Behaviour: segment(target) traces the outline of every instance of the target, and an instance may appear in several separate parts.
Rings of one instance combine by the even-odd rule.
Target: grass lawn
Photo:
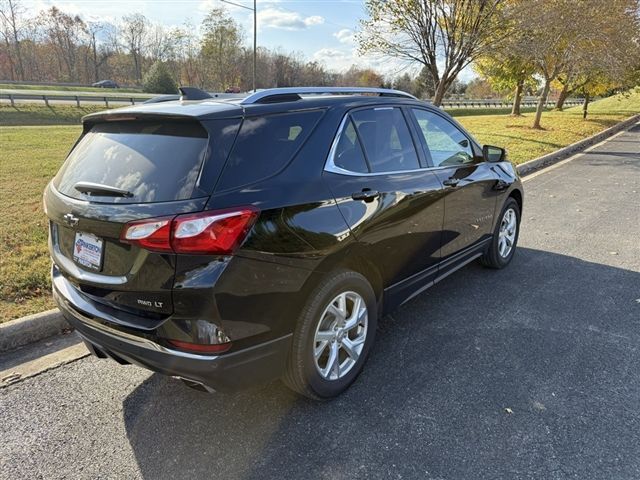
[[[70,86],[46,85],[8,84],[4,83],[0,83],[0,89],[17,90],[55,91],[64,92],[81,92],[118,93],[142,93],[142,88],[127,88],[109,89],[86,86]]]
[[[58,169],[80,132],[79,119],[83,115],[103,108],[78,108],[71,106],[51,107],[22,105],[17,108],[0,105],[0,191],[6,192],[0,218],[0,322],[54,307],[49,292],[49,260],[46,243],[47,225],[42,209],[42,191]],[[562,112],[544,112],[542,120],[543,130],[530,129],[533,118],[532,112],[517,118],[483,111],[479,114],[459,116],[459,121],[474,134],[479,141],[506,147],[512,160],[518,164],[564,146],[601,130],[635,113],[640,113],[640,88],[631,97],[613,97],[596,102],[591,106],[588,120],[583,122],[579,106]],[[11,126],[22,122],[37,126]]]
[[[47,250],[47,223],[42,210],[42,193],[45,185],[55,174],[65,156],[80,132],[80,126],[48,126],[44,127],[0,127],[0,191],[4,192],[2,209],[0,209],[0,290],[0,322],[53,307],[48,278],[50,262]]]
[[[104,105],[82,105],[80,108],[73,106],[64,105],[47,107],[43,105],[24,103],[12,107],[8,104],[0,104],[0,127],[9,126],[42,125],[79,125],[83,116],[91,113],[105,110]]]

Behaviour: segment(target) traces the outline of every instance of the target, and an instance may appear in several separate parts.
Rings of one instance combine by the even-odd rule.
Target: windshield
[[[143,203],[182,200],[191,198],[206,153],[208,141],[207,133],[199,123],[135,122],[98,123],[80,140],[67,159],[54,181],[56,189],[66,195],[78,199],[112,203]],[[76,187],[79,182],[95,184],[127,192],[127,195],[114,196],[98,191],[91,192],[79,191]]]

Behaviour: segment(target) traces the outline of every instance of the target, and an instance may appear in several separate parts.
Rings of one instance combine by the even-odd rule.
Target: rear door
[[[92,301],[151,318],[164,318],[173,312],[172,289],[175,272],[175,255],[171,253],[155,253],[129,244],[119,239],[126,222],[152,217],[172,217],[177,214],[202,210],[206,204],[217,170],[210,164],[223,162],[226,141],[230,147],[233,135],[228,139],[221,137],[221,124],[208,129],[196,121],[156,119],[99,123],[85,128],[86,132],[76,145],[45,193],[45,206],[50,222],[50,249],[57,271]],[[237,120],[224,123],[232,126],[238,124]]]
[[[474,149],[471,139],[459,128],[444,116],[426,109],[412,108],[413,113],[430,166],[445,188],[445,209],[441,256],[443,261],[440,274],[450,267],[454,269],[458,260],[463,261],[466,257],[478,254],[475,249],[490,238],[497,196],[496,185],[496,174]]]
[[[430,280],[439,257],[440,239],[444,212],[440,200],[442,190],[436,174],[422,167],[424,159],[414,143],[405,112],[401,107],[384,107],[357,109],[346,116],[331,151],[324,176],[337,201],[342,214],[357,240],[364,245],[367,257],[379,267],[385,287],[396,285],[410,277],[415,281],[413,288]]]

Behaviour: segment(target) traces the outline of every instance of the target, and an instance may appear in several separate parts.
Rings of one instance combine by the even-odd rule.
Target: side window
[[[416,151],[407,125],[401,110],[397,108],[384,107],[356,111],[350,114],[364,148],[369,165],[373,173],[407,170],[411,170],[420,168]]]
[[[343,129],[334,154],[334,164],[338,167],[352,172],[365,173],[369,172],[366,162],[359,140],[358,140],[355,128],[351,119],[349,118]]]
[[[422,109],[412,109],[418,123],[431,157],[434,166],[452,166],[473,163],[474,159],[472,148],[469,140],[457,127],[439,115]]]
[[[277,114],[254,117],[248,117],[243,121],[234,146],[225,166],[217,188],[223,190],[252,183],[275,173],[287,164],[311,132],[322,114],[320,110],[282,114]]]

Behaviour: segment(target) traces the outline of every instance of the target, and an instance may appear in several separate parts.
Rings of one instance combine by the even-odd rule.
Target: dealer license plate
[[[73,260],[79,264],[85,267],[93,270],[100,271],[102,266],[103,240],[91,234],[82,232],[76,232],[73,253]]]

